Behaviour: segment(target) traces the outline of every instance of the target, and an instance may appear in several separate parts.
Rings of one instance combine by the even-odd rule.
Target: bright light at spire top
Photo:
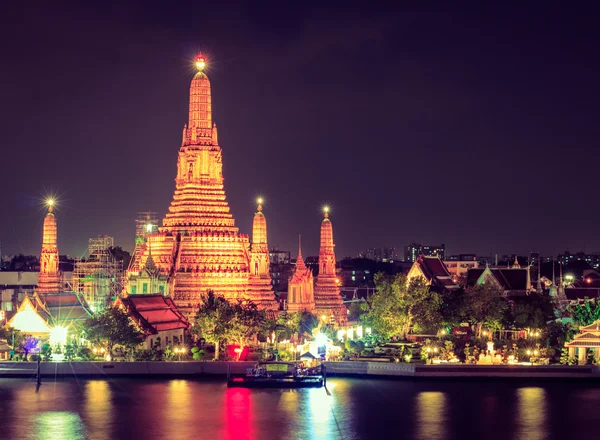
[[[329,206],[324,206],[323,208],[323,212],[327,214],[327,212],[328,214],[330,210]]]
[[[200,71],[204,70],[204,69],[206,65],[206,60],[204,56],[198,56],[195,61],[195,65],[198,70]]]
[[[46,204],[50,207],[52,207],[54,204],[54,199],[50,198],[46,200]]]
[[[262,205],[264,201],[262,197],[257,198],[257,204]]]

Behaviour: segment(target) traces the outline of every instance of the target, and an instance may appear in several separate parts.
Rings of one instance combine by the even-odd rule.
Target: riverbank
[[[433,365],[371,362],[326,362],[328,377],[377,377],[415,379],[424,378],[496,378],[537,379],[579,379],[596,380],[600,379],[600,366],[564,366],[480,365]],[[177,362],[41,362],[41,374],[43,378],[54,377],[133,377],[172,378],[176,377],[195,378],[222,377],[226,376],[229,368],[232,373],[243,373],[254,365],[254,362],[216,362],[185,361]],[[31,378],[37,375],[37,362],[0,362],[0,377],[10,377]]]

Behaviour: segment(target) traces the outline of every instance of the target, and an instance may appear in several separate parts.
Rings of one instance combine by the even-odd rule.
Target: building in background
[[[369,259],[377,262],[392,263],[399,260],[399,257],[395,247],[383,247],[381,248],[368,248],[365,252],[360,254],[359,257]]]
[[[600,252],[586,253],[582,251],[573,254],[566,250],[564,253],[558,255],[557,260],[560,263],[566,266],[575,262],[585,262],[595,269],[600,269]]]
[[[468,271],[480,267],[475,254],[460,254],[456,255],[450,256],[444,263],[448,271],[452,276],[453,281],[462,286],[465,286]]]
[[[291,262],[290,255],[290,251],[284,251],[274,247],[269,251],[269,256],[270,264],[274,265],[281,264],[288,264]]]
[[[487,266],[484,268],[481,267],[472,269],[468,271],[466,285],[470,287],[479,284],[491,283],[503,291],[503,295],[508,298],[518,296],[523,296],[535,291],[535,282],[537,282],[537,277],[532,283],[532,271],[530,266],[522,267],[517,261],[510,267],[493,267]]]
[[[186,333],[191,327],[189,322],[185,316],[180,312],[171,298],[158,294],[148,294],[146,295],[129,295],[123,298],[119,298],[115,303],[115,307],[119,307],[126,311],[132,321],[142,330],[144,339],[143,345],[144,349],[149,350],[153,348],[165,349],[168,345],[177,346],[184,343],[184,338]]]
[[[442,259],[437,256],[430,256],[420,255],[414,263],[408,273],[407,277],[409,281],[416,277],[420,277],[424,279],[431,288],[433,290],[439,293],[446,293],[456,291],[460,289],[459,285],[453,280],[452,276],[446,267]]]
[[[437,245],[425,245],[418,243],[413,242],[405,247],[404,257],[404,261],[413,263],[422,255],[429,257],[435,256],[440,258],[441,260],[445,260],[445,244]]]
[[[95,312],[104,310],[108,305],[110,300],[120,295],[123,289],[123,272],[122,261],[118,260],[113,253],[114,243],[113,237],[104,235],[89,239],[88,248],[88,255],[86,259],[82,259],[75,262],[72,284],[74,291],[83,296],[91,309]]]

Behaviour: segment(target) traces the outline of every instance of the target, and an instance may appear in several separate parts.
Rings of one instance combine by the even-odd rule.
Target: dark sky
[[[0,113],[1,179],[0,239],[3,253],[39,253],[45,193],[58,193],[59,248],[61,253],[82,254],[90,236],[110,234],[125,248],[133,247],[135,213],[154,210],[162,217],[171,201],[182,127],[186,121],[192,58],[200,49],[209,54],[214,116],[224,157],[225,186],[231,209],[242,232],[250,232],[256,194],[265,195],[270,244],[294,251],[301,232],[306,254],[317,253],[321,204],[330,202],[338,257],[355,254],[366,247],[389,245],[400,247],[412,240],[446,244],[449,252],[506,253],[600,251],[598,185],[600,76],[598,11],[561,8],[550,2],[493,7],[474,3],[461,9],[381,6],[366,1],[314,6],[324,2],[250,2],[225,7],[219,2],[12,2],[1,10]]]

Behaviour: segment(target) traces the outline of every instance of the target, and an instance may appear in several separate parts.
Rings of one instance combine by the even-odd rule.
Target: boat
[[[228,367],[228,378],[227,383],[229,387],[264,388],[291,388],[322,387],[326,382],[326,370],[324,365],[319,365],[315,367],[305,367],[303,363],[291,362],[259,362],[252,368],[248,368],[245,374],[233,374]]]

